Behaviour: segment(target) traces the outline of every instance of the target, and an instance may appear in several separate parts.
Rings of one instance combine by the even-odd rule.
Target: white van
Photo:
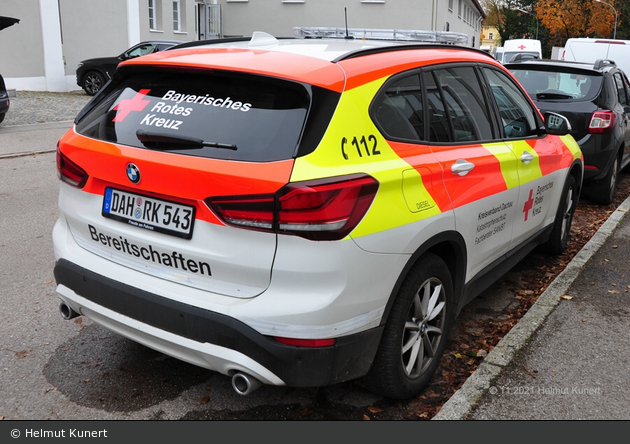
[[[504,62],[503,57],[504,52],[504,48],[502,47],[494,47],[493,50],[492,54],[496,60],[502,63]]]
[[[508,63],[518,54],[528,54],[542,60],[542,46],[540,40],[530,39],[512,39],[504,42],[504,46],[503,63]]]
[[[563,60],[594,63],[597,59],[605,59],[614,61],[616,65],[628,75],[630,75],[630,40],[620,40],[587,38],[571,38],[566,41],[563,58]]]

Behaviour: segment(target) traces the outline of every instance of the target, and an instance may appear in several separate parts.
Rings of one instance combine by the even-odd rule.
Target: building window
[[[181,19],[180,0],[173,0],[173,30],[177,32],[182,30],[181,27]]]
[[[458,17],[461,18],[462,16],[462,0],[459,0],[458,5]]]
[[[148,7],[149,29],[152,31],[162,31],[162,0],[148,0]]]
[[[149,28],[152,29],[156,29],[156,22],[155,5],[154,0],[148,0],[148,6],[149,24]]]
[[[489,32],[488,35],[488,39],[490,40],[494,40],[494,34],[493,32]]]
[[[452,12],[453,10],[453,8],[454,0],[449,0],[448,6],[448,10]]]

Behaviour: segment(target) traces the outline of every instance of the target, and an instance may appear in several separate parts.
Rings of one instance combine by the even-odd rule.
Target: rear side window
[[[422,95],[419,75],[416,73],[395,81],[387,86],[384,92],[378,97],[373,105],[374,117],[387,137],[415,141],[423,141],[425,136]]]
[[[125,79],[77,123],[77,131],[84,136],[135,147],[153,149],[192,156],[249,161],[277,161],[291,158],[295,155],[310,104],[310,95],[307,87],[301,84],[258,76],[219,72],[199,73],[180,71],[161,72],[155,69],[148,73],[136,74]]]
[[[494,69],[483,68],[498,107],[499,112],[502,123],[505,138],[509,139],[520,138],[537,135],[537,131],[535,111],[527,98],[510,78],[505,74]]]
[[[622,77],[621,73],[617,72],[613,76],[615,83],[616,88],[619,101],[620,104],[624,105],[628,105],[629,101],[628,100],[627,92],[624,80]]]
[[[386,85],[384,90],[377,97],[372,106],[373,118],[387,137],[411,141],[421,141],[441,143],[462,143],[493,139],[493,134],[489,113],[479,80],[473,67],[452,67],[421,74],[417,72],[398,79]],[[424,93],[421,85],[424,81]]]

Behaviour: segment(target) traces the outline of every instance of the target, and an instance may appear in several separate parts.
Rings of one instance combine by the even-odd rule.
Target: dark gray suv
[[[520,82],[534,102],[543,113],[548,111],[560,113],[568,118],[572,127],[571,133],[580,146],[584,156],[584,181],[583,196],[598,204],[607,205],[612,204],[619,171],[630,163],[630,87],[626,74],[616,66],[615,62],[610,60],[598,60],[594,63],[587,63],[546,60],[523,59],[504,64]]]

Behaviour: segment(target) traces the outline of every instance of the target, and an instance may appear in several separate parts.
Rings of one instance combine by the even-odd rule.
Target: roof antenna
[[[346,34],[345,39],[353,39],[354,37],[349,35],[348,26],[347,12],[347,8],[345,7],[344,6],[345,22]]]

